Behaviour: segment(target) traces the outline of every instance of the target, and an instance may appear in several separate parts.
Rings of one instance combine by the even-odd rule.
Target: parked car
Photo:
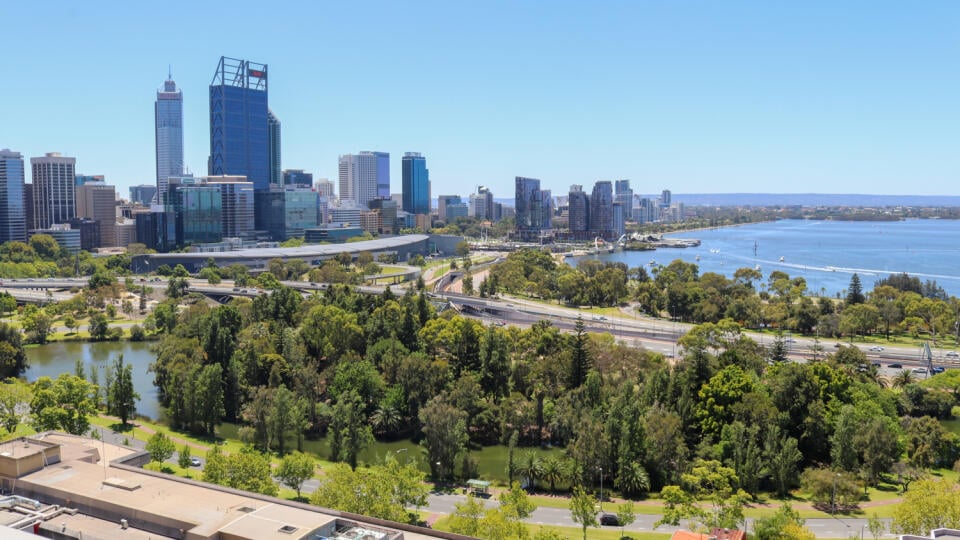
[[[898,363],[890,363],[892,364],[888,364],[888,368],[897,369],[901,369],[903,368],[902,364]]]
[[[608,526],[619,526],[620,524],[619,520],[616,514],[603,513],[600,517],[599,521],[601,525]]]
[[[191,466],[197,467],[201,466],[201,462],[199,458],[194,456],[190,460]]]

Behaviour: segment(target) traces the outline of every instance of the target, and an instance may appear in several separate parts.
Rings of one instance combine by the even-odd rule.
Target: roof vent
[[[297,527],[290,525],[284,525],[278,529],[279,532],[287,534],[291,534],[297,531],[298,529]]]
[[[238,508],[238,511],[242,513],[250,513],[254,511],[255,511],[255,509],[251,507],[247,506],[243,506],[243,507]]]

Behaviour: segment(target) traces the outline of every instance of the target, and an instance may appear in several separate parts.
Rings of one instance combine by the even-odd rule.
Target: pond
[[[153,384],[153,374],[148,372],[149,365],[155,360],[155,356],[150,350],[152,342],[139,342],[120,341],[116,342],[56,342],[26,349],[29,365],[24,375],[28,381],[32,382],[43,376],[55,378],[62,373],[74,373],[76,360],[81,360],[88,377],[94,365],[99,373],[99,384],[104,385],[107,368],[121,353],[126,363],[133,366],[132,372],[135,391],[139,393],[140,398],[136,406],[137,414],[152,419],[158,419],[160,415],[160,408],[157,391]]]

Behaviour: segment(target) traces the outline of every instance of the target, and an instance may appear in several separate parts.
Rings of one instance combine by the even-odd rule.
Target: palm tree
[[[387,405],[379,408],[371,415],[370,420],[371,426],[378,435],[395,434],[401,426],[402,422],[402,418],[399,412],[392,406]]]
[[[912,372],[908,370],[903,370],[898,373],[892,378],[892,386],[896,388],[905,388],[906,386],[915,382],[915,378]]]
[[[555,492],[555,483],[566,480],[569,474],[567,461],[561,455],[555,454],[550,454],[543,459],[542,464],[542,471],[541,478],[549,482],[551,492]]]
[[[631,462],[620,468],[616,483],[617,487],[621,489],[625,495],[634,494],[649,490],[650,486],[650,479],[647,472],[641,463],[637,462]]]
[[[535,489],[535,481],[543,476],[544,467],[543,460],[535,450],[526,450],[523,454],[516,468],[516,473],[529,481],[529,490],[532,491]]]

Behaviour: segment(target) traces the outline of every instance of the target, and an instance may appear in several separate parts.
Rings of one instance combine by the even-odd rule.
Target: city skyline
[[[16,24],[0,40],[13,54],[5,95],[13,105],[0,129],[0,145],[32,157],[55,151],[78,158],[78,171],[103,175],[124,194],[130,185],[149,183],[154,173],[151,110],[157,85],[172,63],[172,75],[184,92],[185,162],[196,175],[206,171],[209,62],[222,55],[257,58],[272,67],[271,108],[284,123],[282,167],[304,169],[319,178],[336,178],[337,156],[361,148],[376,148],[398,155],[414,149],[430,157],[435,194],[486,185],[496,194],[510,193],[515,175],[535,176],[555,191],[601,179],[631,178],[636,193],[652,193],[666,185],[678,192],[950,194],[960,170],[956,72],[944,69],[960,51],[953,34],[960,6],[945,1],[913,5],[814,2],[801,5],[769,5],[765,3],[671,5],[610,3],[595,11],[562,2],[547,7],[506,4],[467,6],[424,3],[417,21],[431,32],[401,35],[395,22],[409,16],[409,7],[378,3],[362,23],[350,17],[347,5],[311,5],[258,11],[260,32],[217,36],[206,31],[211,20],[227,26],[240,22],[244,8],[225,13],[174,1],[165,11],[133,4],[120,11],[95,5],[41,8],[49,31],[42,39]],[[85,81],[66,92],[52,85],[35,85],[51,69],[67,80]],[[41,7],[21,2],[10,7],[10,20],[39,18]],[[319,21],[322,39],[309,45],[287,37],[314,30]],[[83,27],[98,28],[96,40],[71,39]],[[396,193],[401,163],[390,164]],[[158,43],[151,28],[166,27],[165,39]],[[370,39],[355,38],[361,24]],[[349,70],[349,78],[330,77]]]

